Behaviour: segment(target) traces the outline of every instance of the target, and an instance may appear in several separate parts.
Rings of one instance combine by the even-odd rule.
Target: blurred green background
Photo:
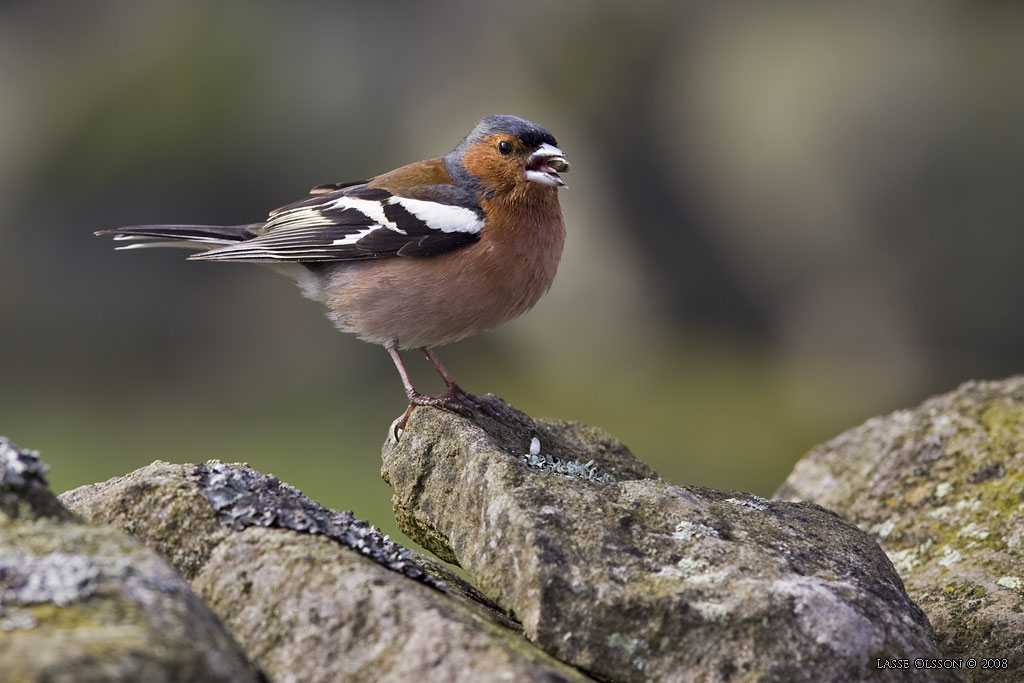
[[[388,490],[379,477],[379,449],[390,423],[406,405],[398,378],[385,352],[339,333],[288,281],[256,266],[187,263],[181,250],[116,252],[92,230],[146,222],[240,223],[253,221],[319,183],[364,178],[410,161],[443,154],[484,114],[516,113],[549,127],[574,164],[562,200],[569,236],[557,283],[532,313],[498,330],[438,352],[467,390],[497,393],[532,415],[582,420],[605,427],[672,481],[770,494],[808,448],[876,414],[907,406],[969,378],[1008,375],[1024,368],[1022,181],[1024,175],[1024,4],[951,2],[857,3],[539,2],[100,2],[3,2],[0,16],[0,433],[43,453],[57,491],[124,473],[152,461],[242,460],[279,476],[329,506],[348,509],[393,532]],[[421,389],[441,389],[421,358],[407,356]]]

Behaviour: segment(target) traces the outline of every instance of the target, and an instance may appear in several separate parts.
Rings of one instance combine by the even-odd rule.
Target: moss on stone
[[[423,653],[445,652],[444,660],[430,663],[430,673],[439,680],[493,680],[499,670],[513,681],[586,681],[587,677],[547,656],[523,638],[518,624],[440,564],[396,547],[373,528],[348,514],[324,509],[294,489],[248,467],[211,461],[204,466],[154,464],[118,479],[69,492],[64,499],[85,515],[116,524],[131,525],[140,539],[166,553],[179,568],[190,575],[195,588],[269,674],[292,680],[412,680],[424,670]]]
[[[884,651],[937,657],[922,612],[908,600],[886,557],[870,537],[818,505],[773,502],[744,493],[675,486],[656,478],[623,447],[603,432],[568,423],[535,421],[521,415],[496,425],[430,409],[416,409],[400,439],[385,443],[383,476],[394,489],[393,504],[399,525],[416,540],[458,560],[484,592],[520,616],[527,636],[550,653],[599,677],[622,681],[673,680],[682,672],[700,672],[694,678],[744,678],[766,680],[851,680],[869,677],[870,653]],[[557,458],[583,461],[593,460],[620,480],[609,484],[539,473],[521,461],[533,438],[558,446]],[[507,404],[499,404],[503,415],[517,414]]]
[[[156,683],[184,680],[257,682],[263,680],[259,669],[251,664],[215,616],[205,607],[180,576],[152,551],[116,529],[89,524],[66,510],[38,479],[14,482],[0,476],[0,492],[11,504],[0,517],[0,646],[0,671],[4,681],[152,681]]]
[[[837,511],[875,535],[900,573],[910,595],[924,607],[948,656],[967,658],[982,652],[1002,653],[1019,670],[1024,663],[1024,601],[1020,592],[1011,589],[1000,579],[1019,575],[1024,562],[1024,376],[995,382],[968,382],[952,393],[931,399],[918,408],[874,419],[817,448],[800,461],[778,494],[782,498],[813,500]],[[1015,674],[994,671],[992,680],[1012,681]]]

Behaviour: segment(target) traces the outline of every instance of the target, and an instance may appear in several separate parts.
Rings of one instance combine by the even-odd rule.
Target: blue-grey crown
[[[451,152],[450,157],[461,158],[463,152],[470,146],[489,136],[499,133],[508,133],[518,138],[528,147],[534,147],[546,143],[557,146],[556,140],[550,132],[538,124],[514,115],[492,115],[481,119],[472,130]]]
[[[489,196],[489,192],[484,192],[479,178],[468,172],[462,162],[465,151],[471,146],[491,135],[502,132],[512,134],[530,148],[545,143],[557,145],[555,138],[542,126],[514,115],[493,115],[481,119],[467,136],[450,152],[443,159],[443,163],[455,183],[457,197],[453,197],[450,201],[456,204],[469,207],[482,213],[476,198],[479,192]]]

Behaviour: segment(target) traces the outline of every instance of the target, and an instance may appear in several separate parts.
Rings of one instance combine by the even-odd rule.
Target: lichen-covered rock
[[[385,443],[383,474],[394,490],[393,505],[404,530],[442,557],[455,558],[483,591],[520,617],[528,637],[556,657],[603,678],[619,681],[823,681],[904,680],[905,672],[876,669],[877,658],[938,657],[922,612],[909,600],[888,559],[870,536],[816,505],[769,501],[747,494],[677,486],[649,477],[651,471],[605,433],[562,423],[536,422],[491,398],[502,423],[483,417],[478,424],[448,412],[421,408],[414,411],[401,438]],[[593,477],[556,475],[538,463],[546,455],[563,462],[578,462],[618,480],[599,484]],[[936,671],[921,680],[958,680],[954,672]]]
[[[48,468],[40,460],[38,452],[19,448],[5,437],[0,436],[0,517],[9,521],[19,519],[54,518],[58,520],[69,520],[75,517],[56,498],[49,489],[44,476]]]
[[[894,563],[911,595],[928,615],[937,635],[938,645],[949,658],[1007,659],[1007,670],[974,670],[979,679],[1018,681],[1024,676],[1024,376],[1000,381],[967,383],[951,393],[930,399],[917,408],[875,418],[815,449],[801,460],[776,495],[789,500],[811,500],[842,513],[850,521],[873,533]]]
[[[327,510],[286,484],[243,465],[228,465],[213,461],[204,465],[174,465],[158,462],[120,478],[68,492],[61,499],[78,514],[125,528],[172,559],[250,653],[277,682],[347,681],[583,681],[591,679],[557,661],[522,638],[520,627],[475,590],[437,563],[399,546],[350,513]]]
[[[228,632],[183,579],[154,552],[116,529],[87,524],[63,507],[48,490],[43,475],[45,469],[35,453],[21,450],[0,436],[0,679],[13,683],[52,682],[223,681],[227,683],[266,680],[255,665],[251,664]]]

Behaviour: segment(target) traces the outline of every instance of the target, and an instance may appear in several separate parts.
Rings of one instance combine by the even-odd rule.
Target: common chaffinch
[[[265,263],[293,277],[305,295],[324,304],[336,328],[385,347],[399,372],[409,404],[394,429],[403,428],[415,405],[433,406],[464,414],[488,405],[459,387],[431,349],[497,326],[528,311],[552,285],[566,235],[556,190],[565,185],[559,174],[569,170],[569,164],[552,135],[541,126],[513,115],[486,116],[448,155],[407,165],[363,181],[314,186],[308,197],[273,211],[265,222],[231,226],[181,225],[141,225],[98,231],[132,243],[119,247],[186,246],[204,249],[189,260]],[[424,396],[413,387],[398,350],[419,348],[444,380],[448,390],[440,396]]]

